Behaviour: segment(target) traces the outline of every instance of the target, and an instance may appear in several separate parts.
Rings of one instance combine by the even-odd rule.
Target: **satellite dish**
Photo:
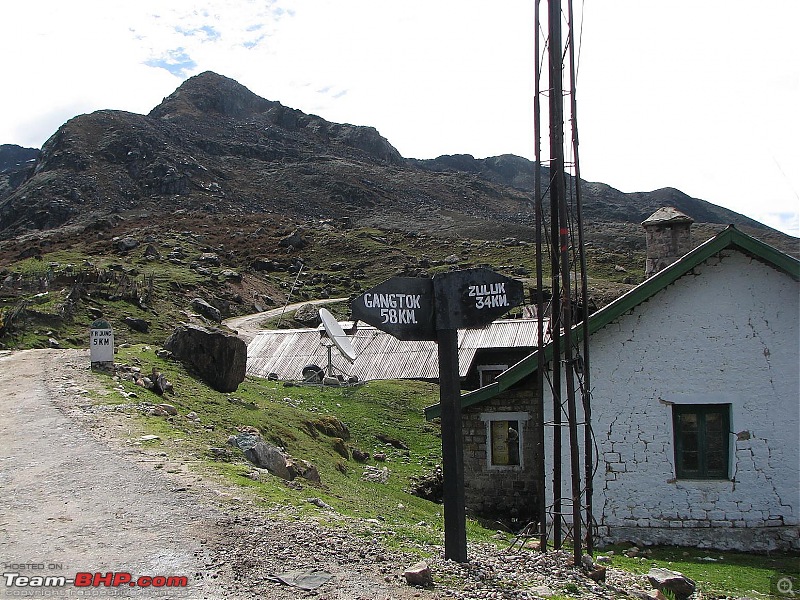
[[[324,329],[327,335],[332,342],[339,350],[344,357],[352,364],[356,357],[356,353],[352,345],[350,340],[343,330],[339,323],[327,309],[321,308],[319,314]]]

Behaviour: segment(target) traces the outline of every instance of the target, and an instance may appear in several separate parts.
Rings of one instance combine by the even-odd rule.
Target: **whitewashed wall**
[[[593,427],[599,450],[599,464],[594,480],[594,509],[603,540],[660,543],[757,550],[800,547],[798,528],[800,509],[800,403],[799,363],[800,333],[798,297],[800,288],[790,277],[739,252],[730,250],[714,257],[591,337]],[[730,453],[732,481],[676,480],[673,443],[672,404],[731,403]],[[568,445],[564,443],[564,481],[569,479]],[[548,419],[552,416],[547,399]]]

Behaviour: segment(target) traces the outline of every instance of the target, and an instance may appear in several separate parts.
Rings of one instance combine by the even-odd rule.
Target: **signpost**
[[[435,275],[433,279],[394,277],[360,295],[351,304],[354,319],[363,321],[402,340],[435,340],[438,344],[443,464],[443,488],[445,534],[445,557],[458,562],[467,562],[462,435],[457,329],[482,328],[524,301],[524,289],[522,283],[485,268],[477,268]]]

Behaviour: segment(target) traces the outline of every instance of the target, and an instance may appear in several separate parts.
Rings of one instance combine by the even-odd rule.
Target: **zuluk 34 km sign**
[[[450,272],[437,275],[433,279],[398,277],[392,278],[369,290],[352,301],[351,308],[354,319],[360,320],[402,340],[435,340],[438,344],[444,487],[443,493],[445,525],[445,557],[460,562],[467,562],[464,491],[463,457],[457,329],[482,328],[524,301],[524,288],[522,283],[484,268]]]

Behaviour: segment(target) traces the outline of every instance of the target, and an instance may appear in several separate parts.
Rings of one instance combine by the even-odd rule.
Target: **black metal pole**
[[[582,206],[583,201],[581,175],[579,156],[579,141],[577,119],[575,44],[573,5],[572,0],[568,0],[569,37],[570,91],[571,126],[575,175],[575,199],[578,236],[578,249],[581,285],[581,299],[582,309],[580,314],[583,348],[583,384],[581,390],[584,418],[584,474],[585,480],[586,552],[591,555],[594,551],[593,528],[593,465],[594,461],[591,419],[591,387],[588,320],[589,316],[588,299],[588,277],[586,261]]]
[[[551,327],[553,342],[553,372],[552,376],[553,420],[553,541],[554,549],[560,549],[562,541],[562,480],[561,416],[562,412],[561,374],[561,344],[560,333],[563,326],[560,301],[561,293],[559,260],[560,254],[559,248],[560,242],[559,209],[564,193],[564,185],[558,182],[563,179],[563,155],[562,136],[558,133],[563,129],[559,124],[562,88],[561,81],[560,34],[560,2],[556,0],[548,0],[548,33],[550,40],[548,52],[549,78],[550,168],[550,235],[552,288],[551,309]],[[557,40],[552,36],[557,28]]]
[[[537,298],[537,366],[534,395],[535,416],[534,467],[537,495],[537,510],[539,522],[539,536],[540,550],[544,553],[547,549],[546,497],[544,402],[544,371],[545,367],[544,352],[544,311],[543,260],[542,256],[543,202],[541,187],[541,130],[540,81],[541,76],[540,59],[540,20],[539,16],[540,0],[535,0],[535,81],[534,114],[535,155],[534,192]]]
[[[462,427],[461,416],[457,329],[442,329],[437,332],[438,350],[443,464],[443,492],[445,539],[445,558],[463,563],[467,561],[466,524],[463,461]]]
[[[560,298],[561,320],[564,338],[563,350],[565,379],[567,391],[567,406],[570,450],[573,550],[575,564],[580,564],[582,549],[581,519],[582,515],[580,481],[580,464],[578,454],[577,418],[575,396],[573,351],[572,346],[572,317],[570,279],[569,233],[566,205],[566,185],[564,169],[564,136],[563,83],[563,50],[561,20],[561,0],[550,0],[549,8],[550,62],[550,81],[551,85],[550,108],[551,183],[551,198],[555,196],[553,207],[557,213],[552,230],[554,247],[561,274],[561,294],[557,296],[554,289],[553,302]],[[561,355],[554,353],[554,365],[558,364]],[[554,460],[561,458],[554,455]]]

